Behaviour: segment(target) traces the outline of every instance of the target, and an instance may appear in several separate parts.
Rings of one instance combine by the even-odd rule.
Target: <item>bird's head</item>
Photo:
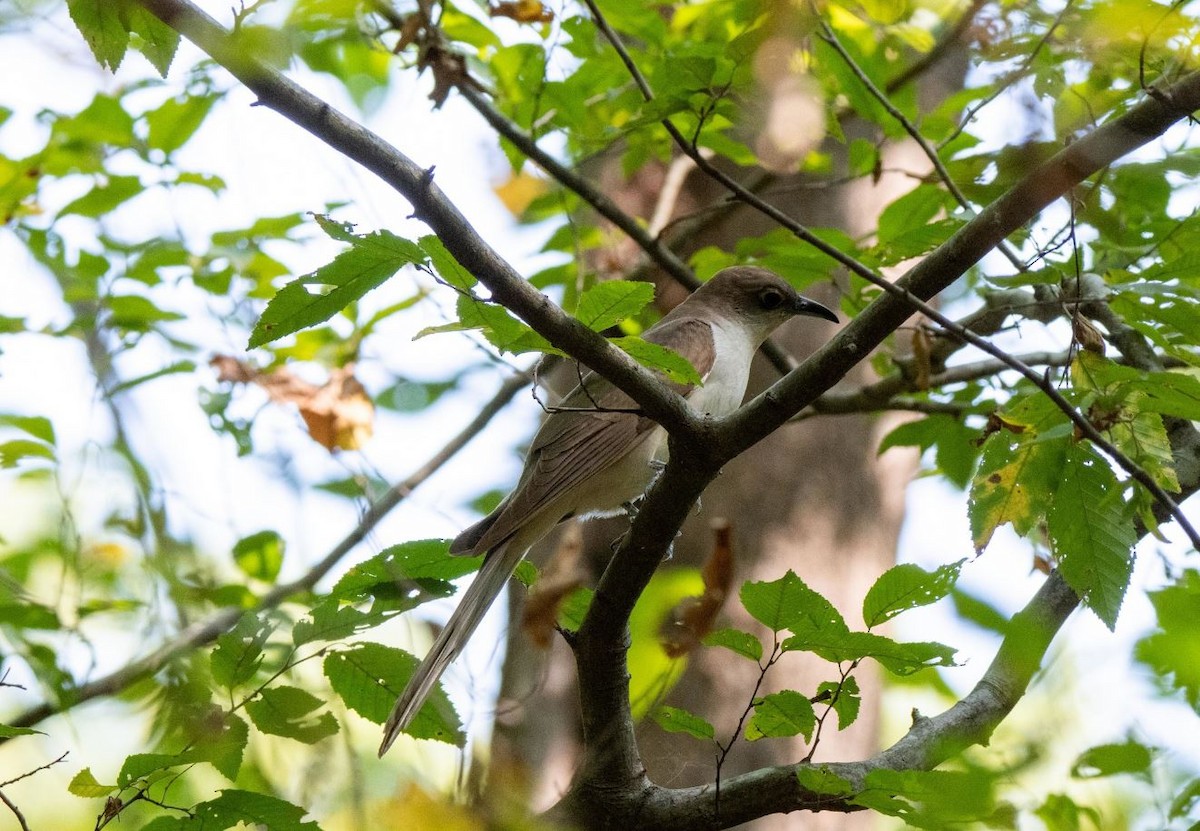
[[[711,313],[749,328],[763,340],[778,326],[794,316],[814,316],[838,323],[838,316],[825,306],[802,296],[784,279],[770,270],[755,266],[733,266],[719,272],[695,292],[682,306],[689,306],[694,314],[697,304],[703,305]]]

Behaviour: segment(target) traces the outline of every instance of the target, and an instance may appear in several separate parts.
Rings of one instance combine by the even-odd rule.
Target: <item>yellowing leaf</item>
[[[494,192],[508,210],[515,216],[520,216],[536,198],[549,191],[549,184],[546,180],[523,171],[515,174],[502,183],[493,187]]]
[[[415,785],[411,785],[403,794],[387,803],[380,810],[380,815],[371,827],[380,828],[402,828],[406,831],[485,831],[487,826],[483,819],[471,813],[469,809],[446,800],[436,799]]]

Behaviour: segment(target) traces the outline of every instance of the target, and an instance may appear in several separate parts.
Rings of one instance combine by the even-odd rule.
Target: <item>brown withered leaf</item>
[[[332,370],[326,382],[318,386],[298,377],[286,365],[264,373],[251,364],[226,355],[216,355],[209,361],[219,380],[225,382],[257,385],[263,389],[272,401],[297,407],[311,437],[329,451],[359,449],[373,434],[374,406],[362,385],[354,375],[352,364]]]
[[[713,628],[715,620],[731,590],[734,576],[734,566],[731,525],[725,519],[715,519],[712,524],[714,535],[713,549],[702,571],[704,590],[701,595],[684,598],[671,612],[660,631],[659,640],[668,657],[677,658],[692,652]]]
[[[1075,314],[1072,319],[1073,336],[1083,350],[1103,356],[1106,350],[1105,341],[1102,334],[1093,323],[1081,314]]]
[[[917,390],[925,391],[930,388],[932,371],[932,346],[929,331],[923,326],[918,326],[913,334],[912,343],[913,365],[913,383]]]
[[[557,625],[558,611],[564,600],[584,582],[585,574],[581,566],[583,539],[580,522],[572,522],[565,530],[558,546],[545,569],[529,593],[522,612],[521,629],[538,648],[547,649],[551,644]]]
[[[546,8],[544,4],[535,0],[516,0],[512,2],[501,2],[488,6],[488,12],[491,17],[506,17],[521,23],[551,23],[554,18],[554,12]]]
[[[485,90],[468,72],[465,56],[436,46],[431,46],[425,50],[420,69],[430,68],[434,77],[434,85],[428,97],[434,104],[435,109],[441,107],[445,102],[451,90],[459,86],[468,86],[480,91]]]

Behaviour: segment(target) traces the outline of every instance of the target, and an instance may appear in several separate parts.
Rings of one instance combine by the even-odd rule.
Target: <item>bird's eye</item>
[[[775,289],[766,289],[760,293],[759,300],[761,307],[766,310],[773,310],[778,308],[784,303],[785,297],[781,292]]]

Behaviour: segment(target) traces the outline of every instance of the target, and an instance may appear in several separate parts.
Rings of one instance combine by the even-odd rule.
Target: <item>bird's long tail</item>
[[[505,543],[487,555],[474,580],[464,593],[458,606],[399,697],[385,726],[383,739],[378,752],[381,757],[390,747],[401,730],[405,729],[419,711],[450,663],[457,657],[516,568],[524,553],[521,547]]]

